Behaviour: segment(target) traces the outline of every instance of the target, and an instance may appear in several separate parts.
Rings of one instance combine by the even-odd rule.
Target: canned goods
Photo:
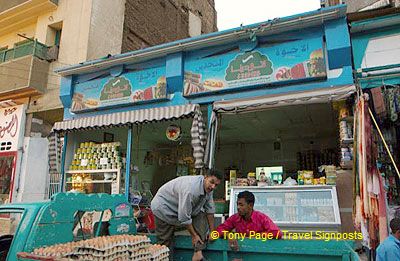
[[[80,148],[84,148],[85,144],[84,143],[80,143],[80,147],[79,145]]]

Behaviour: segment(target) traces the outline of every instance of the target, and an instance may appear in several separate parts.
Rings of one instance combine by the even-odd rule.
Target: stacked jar
[[[118,169],[122,167],[122,162],[121,157],[119,151],[120,143],[118,142],[97,144],[93,142],[82,142],[76,152],[73,158],[72,162],[70,166],[70,170],[86,170],[109,169]]]

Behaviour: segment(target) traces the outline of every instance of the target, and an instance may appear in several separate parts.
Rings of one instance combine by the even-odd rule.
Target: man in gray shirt
[[[203,260],[202,251],[205,247],[207,232],[214,230],[214,220],[215,206],[213,200],[213,190],[219,185],[223,178],[221,173],[216,170],[208,170],[205,175],[191,176],[184,176],[176,178],[166,183],[159,189],[151,203],[151,209],[155,216],[156,234],[158,238],[158,243],[169,246],[171,253],[173,250],[173,243],[175,227],[185,226],[191,235],[194,248],[194,254],[192,260]]]

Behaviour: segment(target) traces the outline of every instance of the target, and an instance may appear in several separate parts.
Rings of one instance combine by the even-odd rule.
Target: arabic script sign
[[[74,88],[73,102],[72,103],[71,111],[75,112],[108,106],[128,104],[163,99],[167,99],[167,88],[165,74],[165,67],[159,67],[155,68],[147,69],[126,73],[122,76],[98,79],[76,84]]]
[[[2,151],[17,151],[18,147],[18,143],[20,136],[22,127],[23,129],[24,121],[23,123],[24,118],[23,116],[24,110],[23,105],[17,105],[19,106],[14,106],[0,109],[0,143]]]
[[[326,67],[323,53],[322,38],[316,38],[307,40],[295,41],[268,47],[262,47],[246,53],[230,52],[218,56],[196,59],[190,59],[185,62],[184,94],[185,96],[216,91],[220,91],[240,87],[282,82],[289,82],[295,80],[319,78],[326,77]]]

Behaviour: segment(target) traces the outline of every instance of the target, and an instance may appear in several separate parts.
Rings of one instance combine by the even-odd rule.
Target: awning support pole
[[[125,182],[125,196],[128,201],[129,201],[130,182],[130,174],[131,158],[132,142],[132,138],[133,130],[132,125],[129,125],[129,127],[127,135],[127,144],[126,163]]]
[[[65,133],[64,138],[63,149],[61,157],[61,166],[60,171],[61,175],[60,182],[60,188],[59,192],[64,192],[65,176],[65,162],[67,150],[68,140],[68,133]],[[57,133],[54,135],[58,135]],[[57,151],[57,148],[56,149]]]
[[[207,120],[208,126],[208,131],[210,139],[208,142],[210,142],[210,144],[208,144],[209,148],[208,157],[208,166],[205,166],[210,169],[214,167],[214,161],[213,163],[214,157],[214,146],[215,148],[214,139],[214,132],[212,126],[213,105],[212,103],[210,104],[208,104],[207,113],[208,111]]]
[[[374,123],[375,127],[376,127],[381,138],[388,153],[392,163],[393,164],[397,174],[400,179],[400,174],[396,164],[393,158],[392,154],[389,149],[385,140],[384,136],[382,134],[380,129],[370,108],[368,108],[369,112],[370,115]]]

